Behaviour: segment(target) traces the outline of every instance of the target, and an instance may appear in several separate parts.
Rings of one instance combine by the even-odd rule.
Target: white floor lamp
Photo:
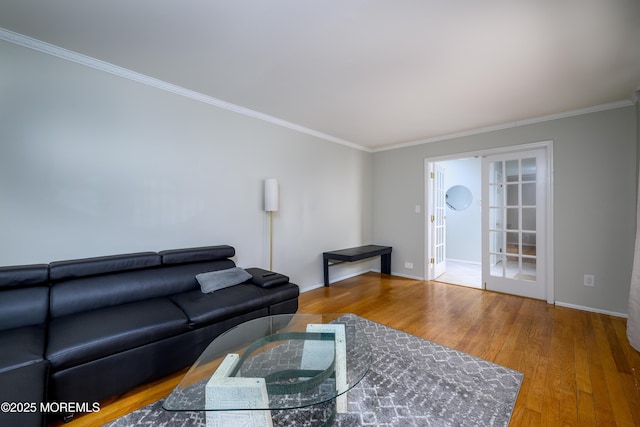
[[[272,260],[273,260],[272,252],[273,244],[273,212],[278,211],[279,203],[279,195],[278,180],[274,178],[265,179],[264,198],[264,210],[269,213],[269,270],[273,270]]]

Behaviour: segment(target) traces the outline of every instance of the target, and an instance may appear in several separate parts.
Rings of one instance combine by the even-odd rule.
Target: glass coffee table
[[[163,403],[163,409],[170,411],[206,411],[207,427],[220,426],[270,426],[281,418],[294,419],[301,414],[309,414],[314,419],[322,418],[321,425],[331,425],[336,414],[347,411],[347,392],[359,382],[368,371],[371,360],[371,350],[365,334],[349,315],[337,314],[290,314],[269,316],[242,323],[214,339]]]

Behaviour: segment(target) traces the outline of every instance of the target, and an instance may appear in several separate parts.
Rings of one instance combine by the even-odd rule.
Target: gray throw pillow
[[[243,269],[239,267],[235,267],[233,268],[197,274],[196,279],[200,285],[201,289],[203,293],[208,293],[212,292],[239,284],[251,279],[251,275]]]

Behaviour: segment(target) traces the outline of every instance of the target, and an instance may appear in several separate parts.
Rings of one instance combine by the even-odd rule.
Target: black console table
[[[329,286],[329,266],[332,265],[344,262],[354,262],[378,256],[381,256],[381,272],[384,274],[391,274],[391,257],[392,247],[388,246],[367,245],[358,247],[351,248],[327,252],[323,252],[324,284],[325,286]]]

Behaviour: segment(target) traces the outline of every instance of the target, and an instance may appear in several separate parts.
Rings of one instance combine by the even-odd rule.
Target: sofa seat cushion
[[[298,298],[299,294],[299,286],[289,283],[273,288],[262,288],[249,283],[244,283],[206,294],[198,290],[183,293],[171,297],[178,307],[182,309],[189,319],[189,326],[194,327],[199,327],[221,321],[285,301]]]
[[[44,361],[45,341],[45,328],[43,324],[39,326],[30,326],[8,330],[0,331],[0,374],[1,372]]]
[[[55,371],[90,361],[179,334],[189,329],[186,317],[182,311],[167,298],[157,298],[90,311],[57,318],[50,321],[49,338],[46,355]]]
[[[196,290],[172,296],[172,300],[182,309],[189,319],[190,326],[195,327],[199,327],[224,320],[239,315],[244,314],[269,305],[269,299],[264,296],[260,288],[248,283],[243,283],[234,286],[218,290],[214,292],[205,294],[199,290]]]

